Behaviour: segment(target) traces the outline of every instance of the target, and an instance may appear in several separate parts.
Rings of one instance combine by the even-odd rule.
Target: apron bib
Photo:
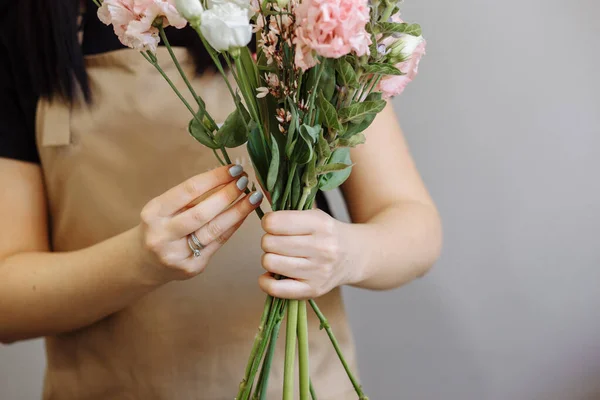
[[[265,297],[258,287],[257,278],[263,271],[260,264],[262,231],[258,218],[252,213],[238,231],[213,258],[204,273],[188,281],[167,284],[120,311],[80,330],[46,338],[47,366],[44,389],[44,400],[190,400],[194,399],[231,400],[236,394],[257,328]],[[92,90],[93,104],[39,101],[36,118],[36,134],[49,204],[52,251],[72,251],[87,247],[134,227],[139,223],[139,212],[148,201],[190,177],[218,166],[212,151],[196,142],[187,132],[189,113],[154,68],[135,51],[125,49],[87,57],[85,61]],[[356,399],[356,395],[324,331],[320,331],[318,319],[309,312],[311,377],[320,400]],[[357,370],[352,336],[347,322],[340,290],[336,289],[318,301],[331,324],[352,369]],[[224,121],[234,106],[221,77],[205,74],[192,82],[217,122]],[[268,400],[281,399],[285,334],[282,328],[269,383]],[[164,47],[160,47],[157,54],[162,66],[183,94],[187,91]],[[251,181],[255,178],[244,146],[229,151],[232,159],[244,165]],[[176,53],[189,77],[194,75],[193,61],[184,48],[175,48]]]

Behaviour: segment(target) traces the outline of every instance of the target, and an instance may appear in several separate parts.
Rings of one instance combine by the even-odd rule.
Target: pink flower
[[[296,48],[295,66],[305,70],[317,64],[314,53],[327,58],[338,58],[353,52],[359,56],[367,54],[371,43],[370,35],[364,29],[369,20],[368,0],[303,0],[296,9],[296,37],[294,41]]]
[[[405,61],[396,65],[396,67],[406,75],[397,75],[384,77],[379,84],[378,91],[381,91],[384,99],[388,99],[394,96],[400,95],[404,90],[408,84],[414,80],[418,73],[418,68],[421,58],[425,55],[426,41],[423,38],[418,46],[413,51],[408,60]]]
[[[177,11],[174,4],[174,0],[104,0],[101,7],[98,10],[98,17],[104,24],[108,25],[112,24],[115,33],[124,45],[139,50],[149,50],[155,53],[159,40],[158,29],[152,25],[156,19],[162,17],[162,22],[164,27],[171,25],[179,29],[185,27],[187,22]]]

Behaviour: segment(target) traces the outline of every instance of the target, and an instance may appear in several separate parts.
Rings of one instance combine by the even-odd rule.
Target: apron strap
[[[56,98],[52,101],[45,98],[40,98],[37,105],[36,118],[36,128],[40,141],[40,145],[45,147],[58,146],[64,146],[69,145],[71,141],[70,118],[71,104]]]
[[[40,98],[37,105],[36,118],[36,128],[40,138],[41,146],[48,147],[69,145],[71,141],[70,120],[71,104],[67,102],[57,98],[51,101],[45,98]],[[77,19],[77,36],[80,47],[83,43],[83,39],[86,10],[86,0],[80,0],[79,13]]]

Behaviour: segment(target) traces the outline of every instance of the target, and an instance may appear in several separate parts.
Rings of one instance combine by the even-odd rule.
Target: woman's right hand
[[[143,258],[144,265],[151,268],[146,269],[156,283],[165,283],[172,280],[181,280],[190,278],[202,272],[208,264],[212,256],[232,235],[239,227],[248,215],[260,205],[263,197],[262,192],[253,192],[236,201],[247,187],[248,179],[240,165],[227,165],[193,177],[150,201],[142,210],[140,227]],[[199,257],[194,256],[188,244],[188,238],[193,232],[203,246]]]

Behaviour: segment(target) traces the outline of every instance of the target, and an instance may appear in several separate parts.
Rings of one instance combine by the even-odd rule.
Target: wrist
[[[139,225],[137,227],[128,232],[132,246],[132,264],[133,278],[139,285],[150,287],[156,287],[161,286],[173,280],[168,270],[161,264],[145,249],[143,233]]]
[[[373,234],[370,226],[366,224],[344,223],[342,231],[341,240],[345,247],[345,258],[344,262],[345,266],[346,274],[343,284],[352,286],[357,285],[369,278],[369,270],[371,254],[369,243],[367,243],[367,239]]]

